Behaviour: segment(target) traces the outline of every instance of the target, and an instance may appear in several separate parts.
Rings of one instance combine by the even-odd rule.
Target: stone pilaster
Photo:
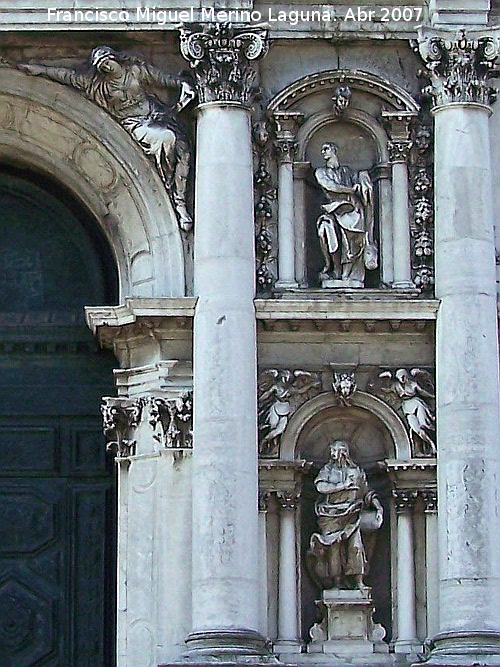
[[[418,643],[416,636],[415,581],[413,514],[413,507],[415,499],[415,493],[410,490],[394,490],[393,494],[397,518],[397,638],[395,642],[395,652],[408,654],[414,651]]]
[[[278,636],[274,651],[279,654],[300,653],[300,641],[298,635],[298,606],[297,583],[297,548],[296,525],[296,511],[298,506],[300,494],[295,491],[278,491],[276,495],[280,509],[280,542],[279,583]]]
[[[253,209],[253,177],[250,110],[256,77],[254,62],[266,54],[266,32],[218,24],[211,26],[193,26],[181,29],[181,53],[191,66],[200,102],[198,109],[195,199],[195,252],[194,293],[198,297],[194,320],[194,411],[192,597],[192,630],[186,639],[189,657],[198,660],[219,657],[226,660],[253,659],[267,654],[266,640],[258,631],[260,626],[257,443],[256,328],[253,302],[255,291],[255,263]]]
[[[273,116],[276,129],[276,140],[275,144],[278,156],[279,164],[278,205],[278,281],[275,287],[283,289],[298,288],[295,274],[295,224],[294,201],[294,181],[293,164],[297,148],[296,133],[299,125],[303,118],[303,114],[298,112],[275,112]]]
[[[489,129],[492,95],[489,79],[499,51],[499,35],[434,32],[422,30],[417,47],[429,73],[430,83],[426,90],[434,99],[435,136],[436,258],[436,296],[441,301],[437,325],[437,387],[439,571],[440,608],[439,633],[434,637],[428,663],[440,665],[500,664],[500,621],[498,613],[500,594],[500,551],[497,546],[500,529],[497,492],[500,474],[498,442],[500,438],[497,318]]]
[[[383,111],[383,116],[390,138],[388,143],[389,155],[392,166],[393,252],[393,280],[392,287],[397,288],[410,288],[414,286],[411,277],[411,256],[408,177],[408,159],[411,146],[410,135],[410,124],[414,116],[412,112],[391,113]]]

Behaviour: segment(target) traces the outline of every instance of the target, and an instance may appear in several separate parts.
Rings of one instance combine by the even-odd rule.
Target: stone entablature
[[[155,31],[176,30],[180,24],[197,23],[230,22],[251,25],[267,24],[275,37],[308,37],[315,35],[327,38],[366,38],[375,35],[379,38],[385,35],[401,37],[410,37],[419,25],[428,20],[428,9],[424,2],[417,0],[403,12],[404,6],[391,7],[381,2],[374,5],[357,7],[345,2],[333,6],[325,1],[324,5],[305,0],[298,4],[277,3],[234,0],[211,4],[198,0],[175,0],[166,7],[151,6],[149,10],[133,0],[121,0],[119,7],[113,2],[94,3],[90,0],[79,4],[78,8],[68,0],[60,1],[49,14],[46,6],[34,8],[27,0],[17,0],[14,4],[10,3],[7,12],[0,13],[0,30],[44,30],[65,31],[69,29],[77,31],[100,30],[116,31],[127,29]]]

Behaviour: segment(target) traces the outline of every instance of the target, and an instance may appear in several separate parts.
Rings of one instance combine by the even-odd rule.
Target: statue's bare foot
[[[191,217],[188,212],[184,204],[179,204],[175,207],[177,212],[180,226],[182,230],[187,232],[191,230],[193,226],[193,222]]]

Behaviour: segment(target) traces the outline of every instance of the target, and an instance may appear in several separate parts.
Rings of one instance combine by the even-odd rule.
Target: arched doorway
[[[112,667],[114,660],[116,529],[115,487],[113,462],[105,455],[99,408],[102,394],[113,393],[113,358],[98,350],[84,323],[83,305],[111,304],[117,300],[117,275],[111,252],[87,213],[53,183],[34,174],[4,167],[0,174],[0,661],[6,667]]]

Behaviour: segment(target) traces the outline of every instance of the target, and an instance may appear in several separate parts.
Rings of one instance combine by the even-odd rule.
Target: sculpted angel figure
[[[259,408],[258,413],[260,454],[266,456],[272,456],[276,454],[279,446],[279,439],[285,430],[290,416],[307,393],[315,389],[319,390],[321,382],[317,374],[299,370],[292,371],[288,370],[269,369],[262,372],[259,377]]]
[[[394,375],[389,371],[385,371],[379,374],[379,378],[390,378],[390,386],[381,388],[381,392],[394,394],[401,402],[401,408],[409,427],[411,440],[414,450],[418,450],[417,437],[422,444],[423,455],[436,455],[436,446],[434,438],[435,424],[435,416],[425,399],[435,399],[433,382],[430,374],[423,369],[415,368],[410,371],[402,368],[395,371]]]
[[[60,83],[72,86],[114,117],[142,148],[147,155],[153,156],[160,175],[172,198],[181,228],[187,231],[192,227],[192,219],[186,207],[186,192],[191,156],[191,149],[186,133],[176,115],[195,97],[194,88],[184,78],[167,74],[133,56],[118,52],[108,46],[98,46],[90,53],[90,67],[81,72],[70,68],[49,66],[38,64],[18,64],[19,69],[31,75],[42,76]],[[158,99],[152,91],[156,88],[165,88],[179,90],[178,102],[173,106],[168,105]]]
[[[372,269],[377,268],[377,251],[373,238],[373,185],[367,171],[354,172],[347,167],[340,165],[337,146],[332,142],[326,142],[322,145],[321,152],[325,161],[325,166],[315,170],[316,181],[323,191],[328,201],[320,207],[325,211],[317,219],[317,232],[325,264],[320,274],[324,286],[331,286],[323,282],[333,280],[336,286],[341,286],[358,288],[364,286],[365,268]]]

